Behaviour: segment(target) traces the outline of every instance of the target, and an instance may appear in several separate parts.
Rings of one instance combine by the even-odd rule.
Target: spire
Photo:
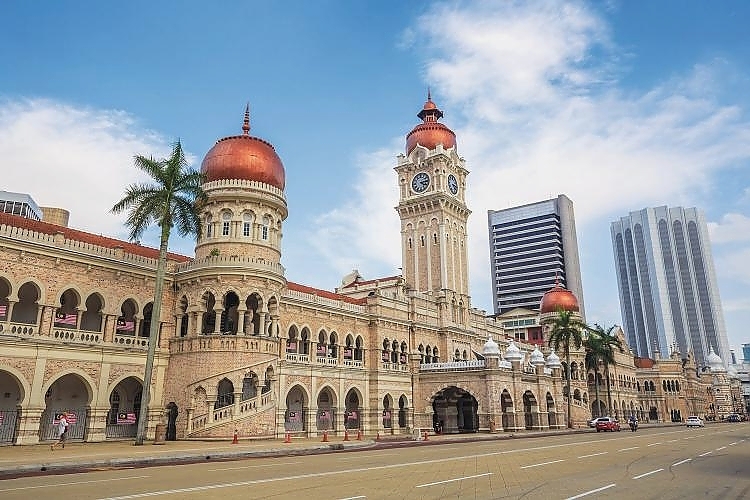
[[[246,105],[246,107],[244,115],[244,119],[242,128],[243,132],[243,135],[249,135],[250,125],[250,124],[249,101]]]
[[[427,100],[430,101],[431,101],[431,90],[429,86],[428,87]]]

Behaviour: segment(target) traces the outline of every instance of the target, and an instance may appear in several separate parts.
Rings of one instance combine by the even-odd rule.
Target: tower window
[[[261,239],[265,241],[267,241],[269,237],[269,229],[270,221],[268,217],[264,217],[263,219],[263,223],[261,229]]]
[[[224,236],[228,236],[230,231],[230,222],[228,221],[224,221],[222,227],[222,235]]]
[[[410,237],[408,240],[408,248],[411,249],[412,249],[412,240]]]
[[[420,236],[420,238],[421,246],[425,247],[425,238],[424,236]]]
[[[438,238],[436,233],[434,233],[433,236],[433,243],[436,244],[438,243]]]
[[[243,224],[243,236],[245,237],[249,237],[251,233],[251,223],[246,221]]]

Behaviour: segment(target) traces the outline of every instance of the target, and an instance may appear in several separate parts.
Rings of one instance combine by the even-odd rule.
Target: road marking
[[[356,497],[351,497],[339,499],[340,500],[350,500],[363,499],[368,498],[365,496],[354,496]]]
[[[458,481],[461,481],[467,479],[471,479],[491,475],[494,473],[485,473],[472,476],[468,476],[447,480],[430,483],[414,486],[417,488],[419,488],[442,484]]]
[[[659,445],[661,444],[661,442],[657,442],[657,443],[648,444],[647,446],[649,447]]]
[[[675,467],[684,463],[691,461],[693,459],[688,458],[688,459],[683,460],[679,462],[672,464],[671,468],[672,467]]]
[[[547,465],[560,462],[565,461],[564,459],[559,459],[561,460],[556,460],[548,462],[540,463],[531,465],[523,466],[519,467],[522,469],[535,467],[540,466]]]
[[[712,453],[712,451],[708,451],[704,453],[697,456],[702,457]]]
[[[35,489],[53,487],[60,487],[74,485],[95,483],[104,482],[124,480],[148,478],[152,476],[146,475],[139,476],[131,476],[120,478],[105,479],[97,480],[79,481],[63,483],[51,483],[49,484],[10,488],[0,489],[0,492],[18,491],[19,490]]]
[[[733,446],[737,444],[737,442],[732,442],[734,443],[731,443],[727,446]]]
[[[615,486],[617,484],[613,483],[606,486],[576,495],[576,496],[569,497],[565,500],[574,500],[585,496],[605,490]]]
[[[633,477],[632,479],[639,479],[656,473],[664,470],[665,469],[662,468],[652,471]]]
[[[674,439],[676,440],[671,440],[665,442],[670,443],[676,442],[679,440]],[[690,438],[684,438],[687,439],[692,439],[692,437]]]
[[[636,449],[639,447],[637,446],[633,447],[624,448],[617,451],[626,451]]]
[[[272,467],[280,466],[285,465],[289,465],[303,463],[300,461],[295,461],[293,462],[275,463],[260,465],[241,466],[235,467],[219,468],[209,469],[206,471],[217,471],[236,470],[257,468]]]
[[[606,452],[592,453],[594,454],[585,455],[577,457],[577,459],[587,458],[600,455],[607,454],[608,452],[604,451]]]
[[[723,446],[716,449],[716,451],[718,451],[722,450],[726,448],[726,446]]]

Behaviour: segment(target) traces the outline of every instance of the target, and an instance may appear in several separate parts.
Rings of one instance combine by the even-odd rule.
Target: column
[[[214,308],[215,318],[214,330],[213,333],[217,335],[221,333],[220,326],[221,328],[221,317],[223,309],[221,308]]]
[[[175,327],[174,338],[179,338],[181,335],[182,318],[186,315],[182,314],[177,314],[179,315],[175,315]]]
[[[241,309],[237,308],[238,316],[237,335],[244,335],[245,333],[245,327],[246,309]]]
[[[203,334],[203,326],[206,312],[204,311],[198,311],[196,314],[197,323],[196,326],[196,335],[200,335]]]
[[[261,328],[260,332],[261,336],[273,336],[273,332],[267,333],[268,332],[268,328],[269,313],[265,310],[261,312],[260,316]]]
[[[81,319],[82,315],[82,311],[80,309],[76,308],[76,324],[75,326],[76,330],[79,330],[80,328]]]
[[[10,301],[9,299],[8,309],[7,307],[5,323],[10,323],[12,317],[12,313],[14,306],[16,302],[14,301]]]

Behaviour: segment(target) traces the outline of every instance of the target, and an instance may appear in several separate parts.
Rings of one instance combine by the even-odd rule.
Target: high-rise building
[[[629,345],[639,356],[650,357],[657,349],[663,357],[676,348],[685,357],[691,349],[699,366],[707,366],[709,353],[712,346],[726,364],[731,358],[704,213],[696,208],[668,207],[662,206],[633,212],[610,224],[622,315]]]
[[[743,361],[746,363],[750,364],[750,343],[744,343],[743,345],[742,343]]]
[[[42,220],[43,213],[41,209],[28,194],[16,193],[4,191],[0,191],[0,212],[17,215],[26,218],[36,220]]]
[[[488,210],[488,223],[490,246],[490,258],[493,293],[494,314],[502,314],[517,307],[538,310],[541,298],[558,281],[578,298],[580,314],[585,317],[577,241],[572,200],[560,194],[557,198],[501,210]]]

